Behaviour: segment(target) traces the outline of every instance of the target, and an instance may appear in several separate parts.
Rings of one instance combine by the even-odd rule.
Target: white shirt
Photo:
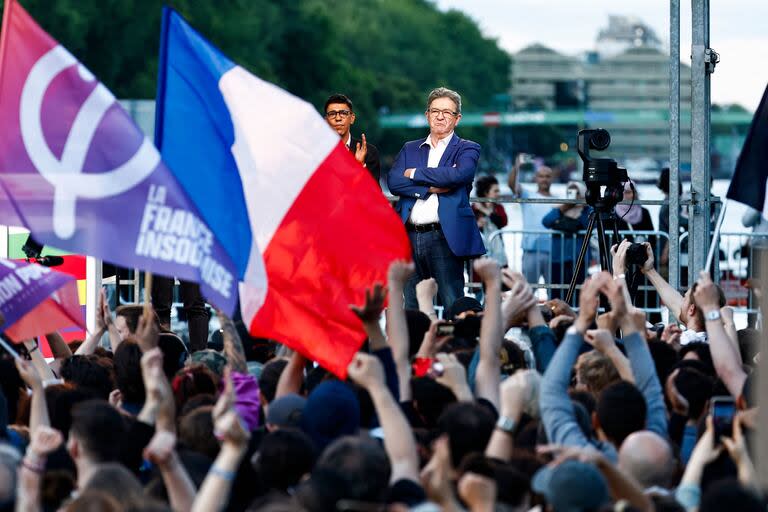
[[[680,344],[683,345],[687,345],[691,343],[708,343],[708,337],[706,331],[698,332],[691,329],[686,329],[681,333]]]
[[[439,222],[439,216],[438,212],[439,202],[439,194],[432,194],[425,200],[417,199],[411,212],[410,219],[412,223],[417,225],[435,223]],[[437,144],[433,146],[431,135],[427,137],[420,147],[426,144],[430,146],[427,167],[432,168],[438,167],[440,161],[449,143],[455,134],[452,132],[442,139],[438,140]]]

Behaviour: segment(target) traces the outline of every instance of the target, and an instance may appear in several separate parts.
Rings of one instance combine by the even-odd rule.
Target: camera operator
[[[617,220],[617,230],[622,231],[653,231],[654,227],[650,212],[645,208],[635,203],[639,198],[638,193],[633,183],[629,181],[624,184],[623,202],[630,202],[630,204],[618,204],[615,208],[615,213]],[[635,306],[642,308],[656,307],[658,297],[655,291],[645,289],[642,293],[633,297]],[[646,242],[650,243],[652,249],[657,255],[657,237],[652,235],[625,235],[625,238],[636,244],[640,244]],[[652,323],[660,322],[661,318],[657,312],[648,317]],[[638,265],[643,264],[645,257],[645,252],[643,248],[641,256],[642,261],[638,261]]]
[[[694,295],[696,284],[687,290],[684,295],[672,287],[655,269],[653,252],[649,243],[644,243],[646,254],[646,260],[639,268],[659,294],[663,303],[678,320],[685,325],[680,341],[681,345],[699,342],[708,342],[705,324],[709,316],[705,317],[704,313],[700,307],[696,304]],[[612,247],[614,279],[624,279],[628,268],[630,248],[633,244],[625,239],[620,245]],[[721,288],[715,284],[718,290],[720,308],[725,307],[725,296]],[[716,318],[720,318],[719,311]]]

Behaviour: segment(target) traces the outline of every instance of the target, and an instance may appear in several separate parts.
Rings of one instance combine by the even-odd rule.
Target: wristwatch
[[[515,421],[511,418],[501,415],[496,423],[496,428],[508,434],[512,435],[515,427],[516,426]]]
[[[721,319],[721,314],[719,310],[715,309],[712,310],[705,313],[705,319],[708,321],[716,321]]]

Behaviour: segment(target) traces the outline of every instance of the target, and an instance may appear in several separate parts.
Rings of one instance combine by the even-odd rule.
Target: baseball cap
[[[306,399],[296,394],[288,394],[275,399],[269,406],[266,420],[268,424],[276,425],[283,428],[290,427],[299,427],[301,423],[301,415],[306,403]]]
[[[463,296],[455,300],[451,306],[447,308],[444,318],[447,320],[453,320],[460,314],[467,311],[482,312],[483,308],[480,302],[474,297]]]
[[[609,501],[609,496],[606,482],[603,476],[593,465],[574,460],[568,460],[556,466],[547,465],[542,468],[534,475],[532,482],[532,490],[544,496],[555,512],[579,512],[598,509]]]

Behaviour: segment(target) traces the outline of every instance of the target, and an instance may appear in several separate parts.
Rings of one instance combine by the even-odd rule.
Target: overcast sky
[[[654,29],[667,48],[669,44],[669,3],[661,0],[434,0],[442,10],[453,8],[463,11],[478,22],[486,35],[497,38],[506,50],[514,52],[534,42],[540,42],[559,51],[574,54],[594,47],[598,30],[608,25],[608,15],[628,15],[640,18]],[[756,108],[768,81],[768,0],[712,0],[710,10],[710,46],[720,54],[721,59],[712,78],[712,101],[719,104],[738,103],[752,110]],[[691,28],[691,0],[681,0],[681,61],[690,62]]]

